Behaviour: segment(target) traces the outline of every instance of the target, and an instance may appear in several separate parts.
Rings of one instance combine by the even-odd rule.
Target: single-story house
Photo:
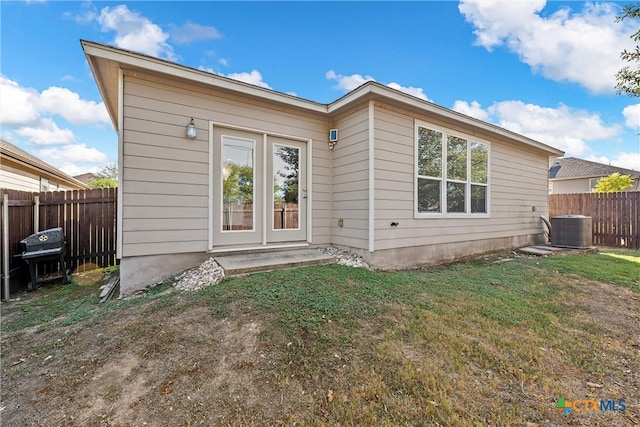
[[[543,238],[541,215],[548,215],[548,158],[562,156],[563,152],[532,139],[370,81],[329,104],[321,104],[149,56],[93,42],[80,41],[117,133],[119,144],[118,256],[120,263],[122,293],[128,293],[182,269],[194,266],[213,254],[236,250],[330,246],[345,247],[363,256],[375,268],[401,268],[429,264],[536,243]]]
[[[561,158],[551,159],[549,163],[549,194],[586,193],[591,192],[595,187],[598,180],[617,172],[622,175],[629,175],[633,181],[633,186],[624,191],[640,191],[640,172],[632,170],[571,157],[566,158]]]
[[[46,191],[87,189],[88,188],[85,184],[47,163],[6,141],[0,139],[0,188],[34,192]]]

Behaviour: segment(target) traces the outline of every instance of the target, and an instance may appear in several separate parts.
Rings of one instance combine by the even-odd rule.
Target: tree
[[[285,170],[281,170],[277,172],[280,177],[284,179],[284,181],[278,189],[284,202],[294,204],[298,203],[299,185],[299,149],[294,147],[290,147],[280,146],[276,153],[283,161]]]
[[[223,184],[223,204],[253,204],[253,167],[246,165],[239,165],[232,162],[225,166]]]
[[[635,66],[626,66],[619,70],[616,76],[616,92],[619,94],[626,94],[632,97],[640,97],[640,47],[637,45],[633,51],[623,50],[620,56],[626,62],[635,64]],[[620,22],[628,18],[633,19],[640,19],[640,3],[625,5],[622,10],[622,15],[616,17],[616,22]],[[640,38],[640,29],[630,36],[636,43]]]
[[[597,182],[593,192],[600,193],[604,193],[619,192],[627,189],[633,186],[633,179],[628,175],[622,175],[616,172],[606,177],[600,178]]]
[[[113,164],[108,164],[102,169],[94,175],[94,177],[86,184],[91,188],[118,188],[118,170],[117,165]]]

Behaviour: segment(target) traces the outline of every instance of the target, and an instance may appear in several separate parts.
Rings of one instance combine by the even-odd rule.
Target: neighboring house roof
[[[93,73],[115,129],[119,131],[119,93],[121,70],[148,70],[199,84],[217,88],[224,91],[238,93],[310,112],[323,113],[331,117],[346,109],[351,108],[358,102],[381,99],[391,104],[419,113],[432,115],[445,123],[461,123],[476,130],[521,143],[529,147],[541,150],[554,157],[562,156],[564,152],[535,140],[497,126],[415,97],[372,81],[367,82],[333,102],[328,104],[322,104],[287,94],[249,84],[225,77],[158,58],[95,42],[81,40],[81,44]]]
[[[550,160],[549,179],[564,179],[587,178],[592,178],[608,176],[616,172],[622,174],[631,176],[631,178],[636,179],[640,176],[640,172],[632,170],[590,161],[570,157],[568,158],[559,158]]]
[[[95,175],[92,173],[87,173],[83,174],[74,176],[74,178],[83,183],[87,184],[95,178]]]
[[[84,183],[74,178],[49,164],[8,142],[4,140],[0,139],[0,153],[2,158],[8,158],[33,170],[53,176],[68,186],[83,189],[89,188]]]

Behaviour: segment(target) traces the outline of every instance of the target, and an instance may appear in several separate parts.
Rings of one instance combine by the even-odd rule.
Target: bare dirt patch
[[[52,328],[27,327],[2,336],[2,399],[0,417],[3,426],[280,425],[357,425],[378,420],[380,425],[419,424],[428,419],[451,425],[527,425],[604,425],[636,426],[640,421],[640,303],[637,292],[621,287],[574,277],[562,278],[562,309],[553,327],[557,337],[534,331],[516,323],[494,332],[485,327],[493,322],[479,313],[456,311],[425,288],[418,296],[422,303],[389,302],[386,310],[362,319],[351,330],[344,321],[325,318],[322,310],[312,314],[323,322],[284,328],[274,312],[252,309],[246,299],[215,308],[206,301],[221,294],[185,294],[171,288],[153,298],[142,298],[99,317]],[[625,413],[574,414],[568,418],[552,407],[560,396],[570,399],[626,399],[629,406]],[[3,325],[21,320],[20,305],[37,301],[41,293],[23,294],[21,300],[3,304]],[[348,289],[363,286],[359,275],[345,278]],[[319,304],[320,296],[311,293],[312,302]]]

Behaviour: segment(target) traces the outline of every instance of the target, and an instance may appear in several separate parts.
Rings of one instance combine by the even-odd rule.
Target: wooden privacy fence
[[[116,264],[116,219],[117,189],[100,189],[46,192],[37,193],[2,189],[0,193],[3,205],[6,193],[7,209],[3,206],[1,218],[2,222],[2,242],[6,241],[3,233],[8,229],[8,273],[15,272],[27,264],[18,256],[21,252],[20,241],[34,232],[56,227],[63,227],[68,249],[69,268],[74,270],[86,264],[97,267],[108,267]],[[2,261],[5,260],[5,249],[3,244],[2,249]],[[3,275],[7,274],[3,261]],[[5,219],[5,211],[9,213]]]
[[[620,192],[618,193],[553,194],[549,196],[549,211],[551,217],[562,215],[582,215],[592,217],[593,237],[593,244],[601,246],[624,247],[632,249],[640,249],[640,192]]]

